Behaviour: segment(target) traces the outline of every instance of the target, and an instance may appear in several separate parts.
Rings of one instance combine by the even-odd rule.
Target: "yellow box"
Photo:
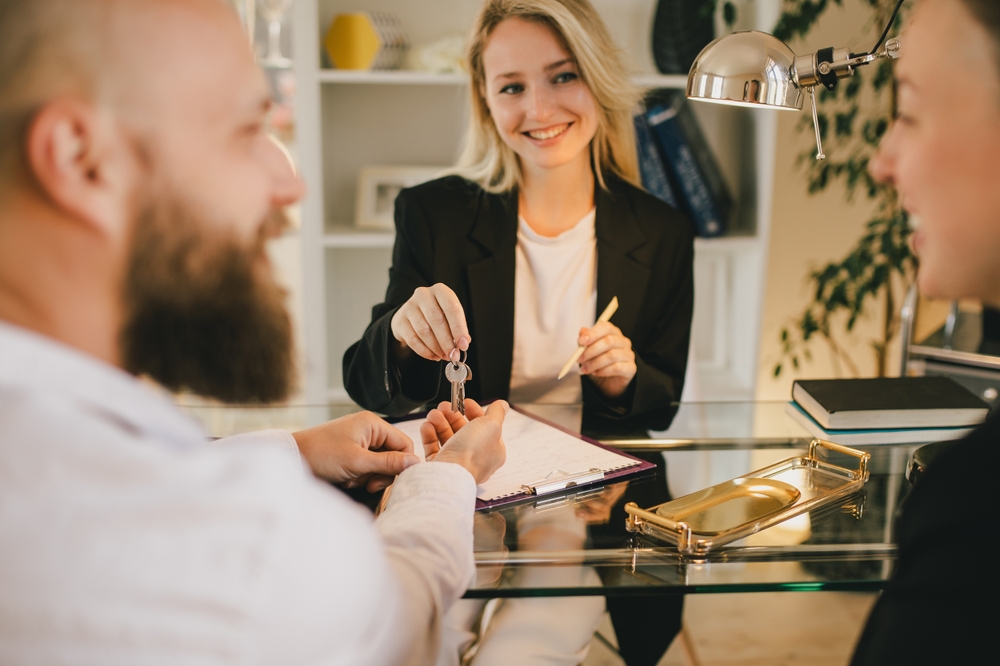
[[[359,12],[355,13],[342,13],[335,16],[325,37],[324,44],[332,65],[339,69],[365,70],[372,69],[396,69],[401,66],[409,45],[405,34],[398,20],[393,15],[382,12]]]

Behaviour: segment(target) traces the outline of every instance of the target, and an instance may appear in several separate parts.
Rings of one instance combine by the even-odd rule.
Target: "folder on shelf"
[[[489,509],[513,503],[571,492],[631,476],[652,469],[653,464],[628,455],[513,407],[507,416],[503,428],[503,440],[507,448],[506,462],[491,478],[477,488],[476,510]],[[413,440],[416,454],[422,457],[423,449],[419,429],[425,414],[415,414],[393,424]]]

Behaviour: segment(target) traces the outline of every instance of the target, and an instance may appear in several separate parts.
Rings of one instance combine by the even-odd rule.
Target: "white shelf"
[[[321,83],[336,84],[431,85],[458,86],[467,84],[469,79],[465,73],[439,73],[399,70],[366,71],[352,70],[320,69],[317,76]],[[641,74],[633,77],[633,84],[643,88],[659,88],[686,89],[687,77],[683,75]]]
[[[363,248],[390,248],[394,245],[395,233],[390,230],[383,231],[379,230],[359,229],[344,226],[335,228],[326,232],[323,237],[323,244],[325,248],[340,249]],[[757,236],[743,235],[735,235],[710,238],[695,238],[695,248],[722,250],[746,248],[757,244],[758,240]]]
[[[351,70],[321,69],[318,73],[319,81],[323,83],[346,84],[382,84],[431,85],[464,85],[468,83],[468,76],[463,73],[439,73],[399,70],[367,71]]]
[[[393,230],[360,229],[345,226],[339,227],[329,230],[323,235],[323,245],[327,248],[391,248],[394,243],[395,235]]]
[[[328,403],[333,404],[353,404],[353,401],[350,397],[345,389],[341,388],[331,388],[327,390],[326,398]]]
[[[633,76],[632,81],[635,85],[643,88],[656,89],[674,89],[685,90],[687,86],[687,75],[682,75],[643,74]]]

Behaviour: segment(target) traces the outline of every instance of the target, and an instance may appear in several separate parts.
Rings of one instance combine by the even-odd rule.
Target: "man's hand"
[[[471,421],[452,413],[449,406],[445,412],[444,404],[437,410],[448,424],[442,431],[437,431],[438,425],[429,420],[420,428],[426,451],[429,439],[443,444],[434,458],[434,462],[451,462],[461,465],[471,473],[478,484],[485,482],[505,462],[506,450],[501,438],[503,421],[510,408],[505,401],[499,400],[491,404],[485,411],[469,399],[466,408],[468,415],[470,403],[482,414],[477,416],[474,410],[470,415]],[[441,435],[448,435],[441,440]]]
[[[413,452],[413,444],[409,437],[371,412],[360,412],[293,434],[302,456],[309,464],[315,475],[349,488],[365,485],[369,492],[378,492],[392,483],[394,477],[420,460]]]
[[[466,416],[451,410],[451,403],[443,400],[437,408],[430,411],[420,429],[426,459],[431,461],[448,440],[457,432],[471,421],[485,414],[485,409],[472,399],[465,399]]]

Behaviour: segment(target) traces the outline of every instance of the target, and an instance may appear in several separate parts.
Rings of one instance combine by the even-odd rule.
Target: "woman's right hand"
[[[456,347],[462,351],[467,351],[471,342],[464,310],[456,294],[446,285],[439,283],[429,287],[418,287],[410,298],[394,315],[391,322],[392,334],[400,344],[397,348],[398,358],[406,358],[409,350],[426,359],[434,361],[447,360],[450,354]]]

